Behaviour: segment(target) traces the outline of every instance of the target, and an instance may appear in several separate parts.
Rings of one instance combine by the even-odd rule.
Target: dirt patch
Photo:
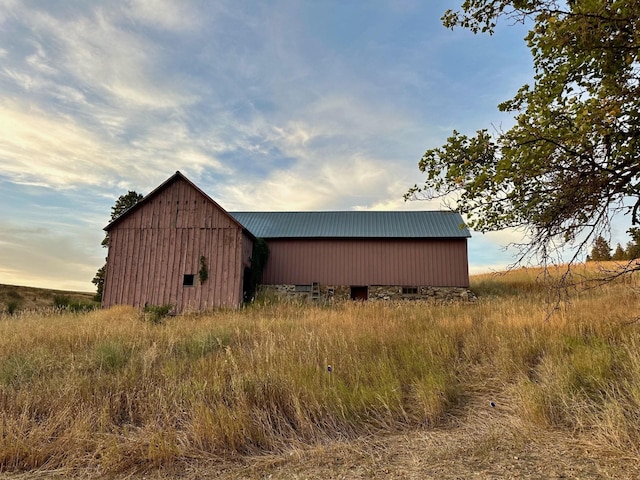
[[[469,403],[443,428],[414,430],[406,432],[371,436],[349,441],[335,441],[311,447],[292,448],[284,454],[245,457],[233,459],[213,459],[205,457],[186,462],[178,467],[139,474],[125,474],[106,477],[119,480],[130,479],[165,480],[172,477],[187,480],[224,479],[232,480],[257,479],[281,480],[324,479],[445,479],[615,479],[640,478],[640,459],[624,452],[608,450],[584,437],[572,437],[565,432],[534,429],[522,425],[510,409],[501,402],[482,398]],[[40,471],[18,474],[0,474],[0,479],[9,480],[78,478],[82,479],[99,477],[99,472]]]
[[[407,433],[374,437],[351,442],[337,443],[313,449],[291,452],[287,455],[249,459],[243,469],[227,472],[230,479],[260,478],[279,479],[465,479],[473,478],[492,479],[573,479],[640,478],[638,458],[601,448],[584,438],[572,438],[561,432],[533,431],[519,424],[509,412],[500,411],[500,407],[491,407],[488,402],[485,408],[474,408],[466,418],[447,428],[428,430],[418,430]],[[189,478],[215,478],[196,471]]]

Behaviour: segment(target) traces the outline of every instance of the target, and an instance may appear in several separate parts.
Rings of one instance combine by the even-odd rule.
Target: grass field
[[[586,435],[594,444],[630,459],[640,460],[640,323],[636,321],[640,305],[639,289],[634,278],[576,292],[561,302],[540,283],[540,271],[526,268],[507,274],[472,277],[472,288],[480,297],[476,302],[441,305],[422,303],[347,303],[325,306],[265,302],[240,310],[171,317],[156,325],[135,309],[124,307],[80,313],[30,310],[0,317],[0,472],[51,470],[70,472],[87,471],[111,474],[174,469],[196,462],[281,454],[296,449],[415,431],[427,431],[466,421],[462,413],[475,404],[498,410],[508,405],[510,415],[503,431],[527,436],[557,433],[571,437]]]
[[[21,286],[7,285],[0,284],[0,312],[9,313],[16,313],[22,311],[43,310],[43,309],[60,307],[62,303],[78,305],[97,305],[94,299],[95,294],[91,293],[65,291]]]

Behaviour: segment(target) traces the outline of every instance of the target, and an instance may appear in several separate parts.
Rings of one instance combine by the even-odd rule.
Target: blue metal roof
[[[237,221],[256,237],[269,238],[467,238],[471,236],[459,213],[447,211],[406,211],[401,212],[383,211],[320,211],[316,212],[229,212]]]

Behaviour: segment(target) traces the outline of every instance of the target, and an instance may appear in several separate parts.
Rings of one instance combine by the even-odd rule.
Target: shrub
[[[53,304],[55,308],[60,309],[66,309],[69,305],[71,301],[70,297],[67,295],[58,294],[53,296]]]
[[[87,312],[94,310],[98,308],[99,304],[95,303],[77,302],[70,302],[67,307],[70,312],[78,313]]]
[[[17,300],[8,300],[6,310],[9,315],[13,315],[16,312],[20,305],[20,302]]]
[[[170,304],[166,304],[164,305],[146,305],[144,310],[146,317],[151,323],[156,324],[160,324],[170,313],[174,306]]]

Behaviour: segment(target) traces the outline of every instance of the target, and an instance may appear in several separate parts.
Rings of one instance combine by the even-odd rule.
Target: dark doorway
[[[353,300],[359,300],[363,301],[368,300],[368,287],[366,286],[352,286],[350,287],[351,291],[350,298]]]

